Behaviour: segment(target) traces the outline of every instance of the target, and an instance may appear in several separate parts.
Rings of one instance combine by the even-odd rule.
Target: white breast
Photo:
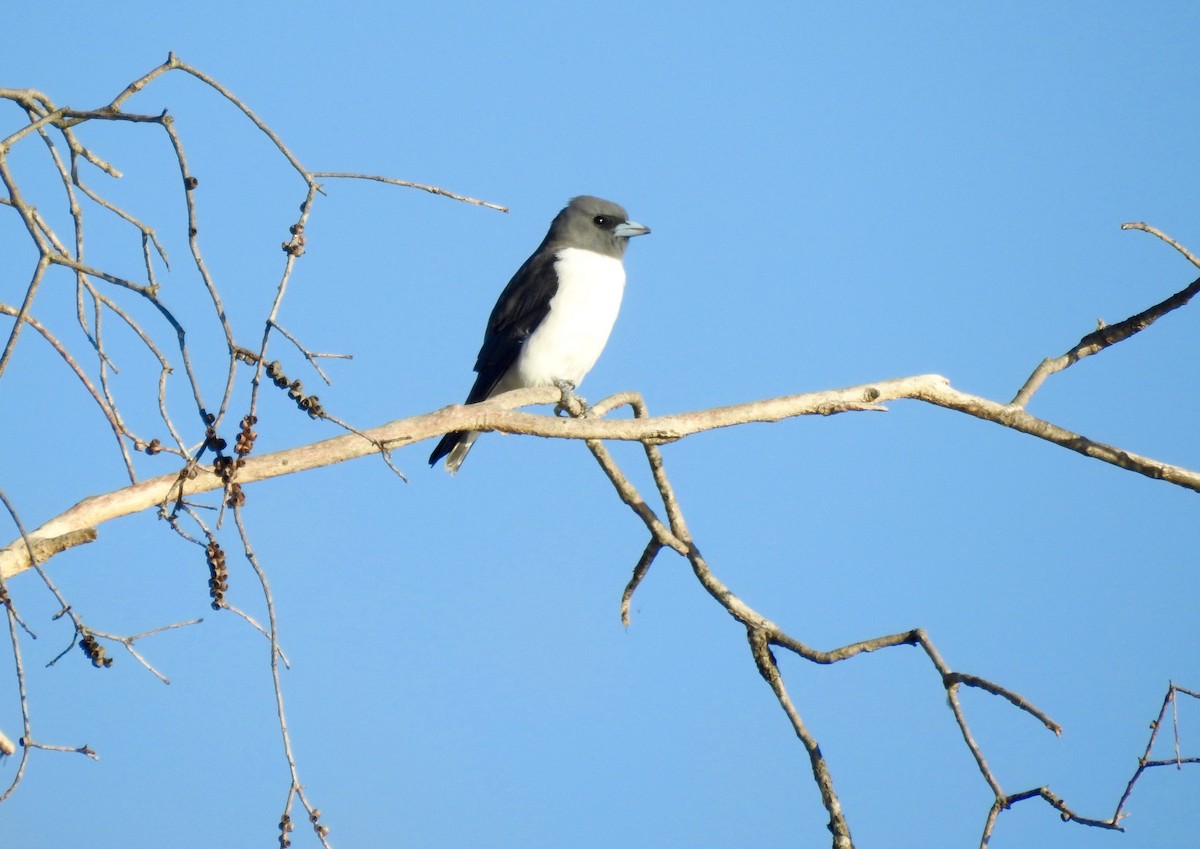
[[[559,284],[547,316],[525,342],[516,364],[517,386],[549,385],[558,380],[568,380],[577,386],[597,360],[606,343],[619,311],[625,280],[624,264],[618,259],[576,248],[568,248],[559,252],[555,266]]]

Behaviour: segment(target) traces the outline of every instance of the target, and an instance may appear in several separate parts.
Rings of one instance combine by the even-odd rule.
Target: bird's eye
[[[603,215],[599,215],[594,217],[593,222],[599,227],[605,227],[609,224],[609,218]]]

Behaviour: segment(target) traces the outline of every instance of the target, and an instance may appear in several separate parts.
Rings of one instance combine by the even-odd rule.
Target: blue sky
[[[1183,288],[1198,271],[1157,239],[1118,226],[1143,219],[1199,251],[1194,4],[764,4],[750,10],[715,4],[327,5],[216,3],[186,9],[117,2],[81,9],[23,6],[0,53],[0,86],[39,88],[62,106],[98,107],[172,51],[238,93],[311,169],[388,174],[505,204],[508,215],[378,183],[331,182],[314,209],[280,322],[313,349],[354,354],[327,366],[334,385],[317,390],[330,413],[363,428],[461,401],[493,299],[572,194],[616,199],[654,232],[630,245],[625,303],[606,352],[580,389],[589,399],[636,388],[655,412],[672,412],[935,371],[963,390],[1007,401],[1042,358]],[[338,846],[822,846],[829,838],[804,754],[750,660],[742,630],[700,590],[683,560],[663,554],[635,598],[632,627],[621,627],[617,602],[646,537],[580,444],[486,435],[456,479],[425,467],[428,443],[397,452],[407,485],[373,458],[252,487],[246,511],[252,542],[271,579],[291,668],[283,683],[302,778]],[[974,732],[1006,792],[1048,785],[1082,815],[1108,817],[1133,769],[1169,680],[1200,688],[1194,601],[1200,593],[1194,495],[967,417],[902,401],[888,411],[704,433],[663,450],[696,541],[722,581],[799,639],[820,648],[924,626],[951,667],[1011,686],[1065,726],[1061,739],[984,692],[962,696]],[[23,643],[36,735],[46,743],[93,746],[101,761],[35,751],[20,790],[0,811],[6,847],[270,845],[287,788],[263,638],[231,615],[208,610],[204,557],[147,514],[103,526],[99,541],[54,559],[49,573],[93,628],[127,634],[202,615],[205,622],[140,644],[173,682],[166,688],[115,645],[113,669],[94,671],[77,650],[45,670],[72,634],[29,573],[10,588],[39,639]],[[821,669],[778,654],[797,706],[823,747],[858,846],[976,846],[992,798],[959,737],[934,670],[914,650],[896,649]],[[171,111],[197,176],[202,245],[239,339],[257,345],[303,185],[261,136],[211,90],[175,74],[128,101],[129,111]],[[1193,307],[1046,382],[1029,412],[1101,441],[1195,470],[1200,399]],[[0,381],[0,483],[29,526],[123,482],[123,467],[96,409],[31,337]],[[195,320],[195,355],[208,392],[220,392],[222,351],[188,259],[177,173],[162,134],[149,127],[87,127],[83,137],[127,175],[88,181],[159,228],[174,270],[158,269],[170,304]],[[1161,847],[1194,843],[1200,771],[1156,770],[1136,787],[1124,836],[1062,823],[1048,806],[1027,801],[1002,816],[990,846]],[[282,449],[336,434],[272,393],[261,403],[258,451]],[[155,433],[153,362],[118,339],[119,394],[140,430]],[[0,301],[20,300],[35,260],[13,215],[0,207]],[[120,273],[137,274],[141,249],[132,233],[91,211],[87,256]],[[68,233],[69,217],[36,143],[12,156],[51,224]],[[82,353],[70,278],[60,273],[43,285],[36,313]],[[227,527],[232,600],[261,618],[262,599]],[[20,733],[15,686],[0,675],[0,729]],[[281,339],[271,349],[313,390],[320,383]],[[1180,704],[1184,755],[1200,724],[1200,705]],[[647,493],[636,448],[613,449]],[[170,458],[141,458],[141,476],[173,472]],[[0,113],[0,136],[20,123],[13,107]]]

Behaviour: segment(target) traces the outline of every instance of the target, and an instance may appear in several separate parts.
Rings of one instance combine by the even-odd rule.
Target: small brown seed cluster
[[[299,379],[289,380],[284,372],[281,364],[277,361],[273,361],[267,365],[267,374],[276,387],[287,390],[288,396],[297,403],[298,407],[308,413],[311,418],[315,419],[323,417],[325,413],[316,395],[304,396],[302,383]]]
[[[205,447],[217,454],[213,464],[213,471],[222,481],[226,489],[226,505],[230,507],[241,507],[245,502],[245,495],[240,485],[234,481],[237,472],[245,463],[244,456],[234,457],[223,454],[228,442],[217,435],[215,427],[210,423],[207,429]],[[246,418],[243,422],[243,433],[239,435],[236,451],[245,446],[244,434]]]
[[[310,821],[313,825],[314,829],[318,835],[322,838],[326,837],[330,831],[329,827],[324,825],[319,822],[321,815],[320,809],[313,809],[309,817]]]
[[[287,849],[291,843],[289,834],[294,828],[290,815],[286,813],[282,815],[279,825],[280,834],[279,843],[281,849]]]
[[[91,633],[85,632],[79,643],[82,650],[88,657],[91,661],[93,666],[97,668],[103,667],[106,668],[111,667],[113,662],[112,658],[107,656],[103,647]]]
[[[228,578],[226,566],[226,555],[217,540],[210,540],[205,549],[207,561],[210,572],[209,586],[213,610],[219,610],[223,605],[223,600],[228,588]]]
[[[227,441],[219,437],[213,423],[215,419],[210,413],[206,417],[208,421],[204,448],[212,451],[219,455],[227,446]]]
[[[252,415],[246,415],[241,422],[241,429],[238,435],[235,445],[235,451],[241,458],[249,455],[252,451],[257,434],[253,427],[257,422],[257,417]]]
[[[298,257],[304,254],[306,240],[304,234],[304,225],[301,223],[296,223],[289,228],[292,238],[282,244],[282,250],[294,257]]]
[[[213,466],[214,472],[221,478],[223,483],[227,485],[231,484],[238,468],[245,463],[239,458],[222,455],[215,458]]]

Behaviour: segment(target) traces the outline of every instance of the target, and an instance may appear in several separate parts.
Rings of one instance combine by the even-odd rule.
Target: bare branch
[[[222,601],[219,605],[221,609],[227,610],[241,618],[266,638],[271,641],[271,635],[254,617],[232,604],[226,601]],[[284,667],[290,669],[291,665],[281,646],[276,640],[276,650],[280,660],[284,665]]]
[[[1143,753],[1138,760],[1138,766],[1128,783],[1118,802],[1111,821],[1116,824],[1124,815],[1123,810],[1136,784],[1146,769],[1156,766],[1173,765],[1180,767],[1184,763],[1199,763],[1200,759],[1195,757],[1183,758],[1179,755],[1178,743],[1176,743],[1176,757],[1168,760],[1151,760],[1150,756],[1165,716],[1168,705],[1174,706],[1179,693],[1198,698],[1195,693],[1178,687],[1172,682],[1169,686],[1157,716],[1150,724],[1151,733]]]
[[[310,176],[319,179],[349,179],[373,181],[404,187],[410,187],[463,202],[492,209],[506,213],[510,211],[507,207],[478,199],[454,193],[438,187],[383,176],[357,173],[323,172],[312,172]]]
[[[1061,735],[1062,730],[1061,726],[1052,720],[1045,714],[1019,695],[994,683],[981,678],[963,673],[953,672],[946,675],[944,680],[948,687],[959,683],[984,690],[988,692],[1006,699],[1015,706],[1039,719],[1046,727],[1056,735]]]
[[[1121,230],[1138,230],[1152,234],[1181,253],[1193,266],[1200,267],[1200,260],[1185,247],[1158,229],[1144,222],[1128,222],[1121,225]]]
[[[85,745],[76,747],[49,744],[45,744],[28,739],[23,739],[22,744],[25,750],[34,749],[81,754],[93,760],[97,761],[100,759],[98,753],[89,746]]]
[[[1021,431],[1104,462],[1188,489],[1200,492],[1200,473],[1137,455],[1087,438],[1027,414],[1020,409],[954,390],[941,375],[920,375],[834,390],[788,396],[679,414],[634,419],[558,418],[513,411],[509,408],[529,404],[552,404],[562,397],[556,388],[519,389],[477,405],[448,407],[352,434],[247,459],[238,472],[238,482],[245,484],[337,463],[381,451],[394,449],[455,430],[495,431],[555,438],[636,441],[653,444],[674,441],[695,433],[751,422],[771,422],[804,415],[824,415],[857,410],[880,410],[883,401],[905,398],[922,401]],[[30,534],[33,539],[59,536],[182,497],[223,487],[225,483],[207,467],[198,467],[195,477],[181,479],[177,473],[162,476],[84,500]],[[0,576],[11,577],[29,567],[21,547],[11,544],[0,551]],[[684,544],[666,528],[656,532],[666,546],[678,549]]]
[[[1148,327],[1166,314],[1187,304],[1200,289],[1200,277],[1182,290],[1149,308],[1113,325],[1102,325],[1082,338],[1076,345],[1061,356],[1043,360],[1020,389],[1011,403],[1022,408],[1026,407],[1033,395],[1048,377],[1073,365],[1080,360],[1127,339]],[[1173,239],[1148,224],[1140,223],[1124,223],[1121,229],[1137,229],[1153,234],[1182,253],[1192,264],[1200,267],[1200,260]]]
[[[809,756],[811,768],[824,806],[830,817],[827,827],[833,836],[832,849],[852,849],[853,844],[848,825],[839,800],[834,789],[828,766],[816,739],[808,730],[786,691],[781,674],[769,646],[769,635],[762,629],[749,627],[747,633],[755,663],[760,673],[775,694],[795,732]]]
[[[333,385],[331,381],[321,368],[317,360],[322,358],[343,359],[353,359],[353,354],[337,353],[313,352],[304,347],[297,339],[278,323],[271,321],[269,325],[279,332],[297,348],[322,379],[326,385]],[[257,355],[251,354],[257,362]]]
[[[202,623],[202,619],[199,618],[156,627],[136,635],[128,636],[115,635],[89,629],[90,633],[94,636],[121,643],[140,664],[153,674],[163,683],[169,685],[170,681],[141,655],[134,646],[136,641],[161,632]]]
[[[270,666],[276,704],[277,717],[282,739],[285,758],[289,768],[291,779],[288,800],[284,813],[287,817],[293,792],[301,802],[308,814],[319,840],[326,849],[331,849],[327,839],[329,827],[319,824],[320,811],[310,803],[300,781],[287,722],[279,670],[280,652],[278,636],[278,626],[272,592],[265,572],[262,568],[251,546],[244,523],[241,506],[236,503],[233,507],[234,520],[242,542],[246,559],[259,579],[268,613],[268,631],[270,646]]]
[[[628,626],[629,599],[660,549],[668,546],[686,556],[700,584],[727,612],[745,626],[755,664],[772,691],[809,756],[812,774],[830,819],[827,826],[833,838],[833,849],[850,849],[853,845],[847,822],[832,781],[830,770],[814,735],[807,728],[786,689],[770,646],[782,646],[815,663],[833,663],[886,647],[920,644],[941,675],[948,699],[965,742],[998,802],[1005,795],[975,741],[957,696],[958,687],[964,683],[997,694],[1042,720],[1056,734],[1060,728],[1018,694],[983,679],[951,671],[922,629],[867,640],[827,652],[815,651],[784,632],[781,628],[745,604],[734,592],[717,578],[693,542],[656,445],[646,444],[647,459],[671,523],[669,531],[658,519],[599,440],[587,440],[589,448],[623,500],[650,530],[652,537],[636,567],[622,599],[622,622]],[[647,413],[641,398],[631,394],[617,400],[609,398],[587,411],[575,399],[569,403],[571,415],[591,417],[628,402],[639,418]],[[996,816],[989,816],[989,830]]]

